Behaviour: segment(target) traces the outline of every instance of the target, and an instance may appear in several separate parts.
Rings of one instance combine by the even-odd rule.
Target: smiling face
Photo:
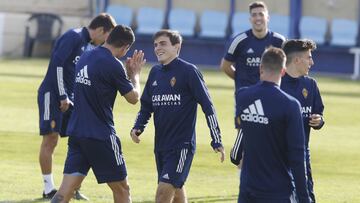
[[[257,7],[250,10],[250,22],[252,25],[252,30],[256,33],[263,33],[267,31],[267,30],[269,19],[268,11],[265,8],[261,7]]]
[[[161,64],[166,65],[168,64],[174,59],[178,56],[180,48],[180,44],[176,44],[172,45],[170,41],[169,37],[165,36],[166,35],[161,35],[154,40],[154,49],[155,55],[156,55],[158,60]]]
[[[303,75],[308,75],[310,69],[314,64],[314,62],[312,56],[311,50],[306,50],[308,51],[301,52],[298,54],[297,59],[297,63],[296,65],[298,74],[302,76]]]

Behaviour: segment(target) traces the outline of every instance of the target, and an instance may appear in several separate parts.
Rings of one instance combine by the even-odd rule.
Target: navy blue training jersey
[[[72,29],[63,34],[56,42],[52,51],[51,58],[49,63],[47,72],[44,79],[39,88],[39,91],[42,92],[50,91],[54,92],[57,97],[58,101],[65,99],[67,97],[73,100],[73,90],[75,74],[74,75],[75,66],[81,55],[84,51],[95,48],[89,43],[91,39],[87,28],[83,27],[83,28]]]
[[[106,48],[101,46],[91,51],[85,52],[81,57],[76,66],[76,73],[74,93],[75,95],[74,108],[69,123],[67,133],[72,136],[92,138],[102,140],[109,139],[110,136],[116,134],[114,126],[113,116],[112,112],[117,93],[118,90],[122,96],[134,89],[131,83],[127,78],[126,73],[121,61],[114,57],[111,52]]]
[[[290,197],[293,191],[292,176],[294,180],[296,189],[297,197],[303,202],[309,202],[306,182],[306,178],[304,152],[304,142],[305,138],[299,102],[296,99],[282,91],[279,86],[273,83],[264,81],[247,88],[242,88],[238,90],[236,98],[237,102],[236,111],[236,118],[242,134],[239,141],[241,144],[239,148],[235,149],[240,159],[236,160],[232,160],[236,165],[241,158],[244,151],[240,185],[240,192],[249,193],[256,197],[271,198],[283,198]]]
[[[305,144],[307,151],[309,147],[309,140],[310,132],[311,128],[309,124],[309,116],[312,114],[318,114],[323,115],[324,106],[322,100],[316,81],[312,78],[307,76],[302,76],[298,78],[293,78],[286,73],[282,78],[281,85],[281,89],[294,97],[300,102],[303,119],[304,128],[305,132]],[[314,129],[320,129],[324,123],[318,127]]]
[[[195,65],[189,63],[181,59],[177,58],[167,65],[157,65],[153,67],[149,74],[141,99],[141,108],[139,112],[135,123],[134,128],[143,131],[152,113],[154,114],[155,136],[155,151],[161,151],[182,148],[189,145],[195,151],[195,129],[197,110],[197,103],[201,105],[202,109],[205,114],[208,126],[209,126],[212,140],[211,144],[213,148],[222,147],[220,132],[215,111],[206,86],[203,79],[202,75]]]
[[[227,46],[226,51],[224,58],[230,62],[234,62],[235,72],[235,90],[241,87],[253,85],[257,83],[260,80],[259,69],[261,57],[265,49],[270,46],[281,48],[282,44],[285,40],[285,37],[276,32],[268,31],[267,35],[263,38],[259,39],[253,34],[251,29],[239,34],[233,38]]]

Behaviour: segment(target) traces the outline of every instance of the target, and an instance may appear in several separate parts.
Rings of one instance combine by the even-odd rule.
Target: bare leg
[[[73,197],[75,189],[79,187],[85,177],[86,176],[80,176],[64,175],[63,178],[61,185],[59,189],[51,201],[51,203],[67,203]]]
[[[40,146],[39,160],[42,173],[43,174],[48,174],[52,173],[52,158],[54,150],[57,144],[58,140],[59,137],[57,132],[54,132],[47,135],[43,136],[41,147]]]
[[[186,203],[188,202],[187,199],[185,187],[184,185],[181,189],[176,189],[175,191],[175,195],[173,201],[173,203]]]
[[[108,185],[111,189],[113,193],[114,203],[130,203],[132,202],[130,194],[130,188],[126,178],[125,180],[121,181],[111,182],[107,183]]]
[[[168,183],[160,182],[158,185],[156,193],[155,202],[158,203],[170,203],[173,201],[175,194],[176,188],[172,186],[172,185]]]

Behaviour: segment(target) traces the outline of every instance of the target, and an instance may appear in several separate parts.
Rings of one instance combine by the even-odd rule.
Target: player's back
[[[121,62],[114,57],[109,50],[103,47],[99,47],[95,49],[84,53],[76,66],[75,87],[74,92],[75,96],[74,109],[73,113],[69,122],[68,132],[70,135],[77,136],[89,137],[97,139],[103,139],[111,134],[115,134],[115,131],[112,111],[118,88],[118,77],[126,78]],[[123,85],[125,90],[119,89],[121,94],[129,92],[132,88],[132,86],[127,84],[129,86]]]
[[[240,190],[243,192],[249,192],[260,197],[288,197],[292,192],[293,188],[290,167],[289,158],[292,158],[291,162],[303,163],[304,159],[304,137],[299,104],[294,98],[280,90],[279,86],[269,82],[262,82],[254,86],[248,88],[240,89],[237,93],[237,111],[236,116],[240,120],[243,133],[244,153],[244,158],[241,176],[241,186]],[[288,136],[293,133],[293,137]]]

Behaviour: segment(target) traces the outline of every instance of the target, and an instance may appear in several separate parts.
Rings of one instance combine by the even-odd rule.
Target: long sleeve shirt
[[[153,114],[155,129],[155,151],[161,151],[180,148],[186,146],[190,146],[195,152],[196,144],[195,128],[197,112],[197,105],[200,104],[205,115],[210,132],[211,138],[211,147],[216,148],[222,146],[220,130],[217,120],[216,113],[203,78],[200,72],[195,65],[189,63],[177,57],[167,65],[157,65],[153,67],[149,74],[141,99],[141,108],[135,122],[134,129],[139,129],[143,131],[151,116]]]
[[[299,102],[296,99],[282,91],[279,86],[273,83],[264,81],[247,88],[242,88],[238,90],[236,98],[236,119],[240,130],[239,147],[235,147],[231,153],[236,155],[231,157],[233,163],[238,164],[243,157],[243,163],[240,182],[240,192],[247,192],[258,197],[267,198],[285,198],[290,196],[294,190],[292,180],[294,180],[297,196],[301,202],[309,202],[308,192],[306,182],[305,157],[305,138]]]
[[[63,34],[56,42],[52,52],[51,57],[45,77],[39,88],[40,93],[41,92],[51,91],[55,94],[58,101],[62,100],[68,97],[69,99],[73,100],[73,90],[75,78],[75,66],[83,52],[95,48],[90,43],[91,39],[87,28],[83,27],[83,28],[72,29]]]

